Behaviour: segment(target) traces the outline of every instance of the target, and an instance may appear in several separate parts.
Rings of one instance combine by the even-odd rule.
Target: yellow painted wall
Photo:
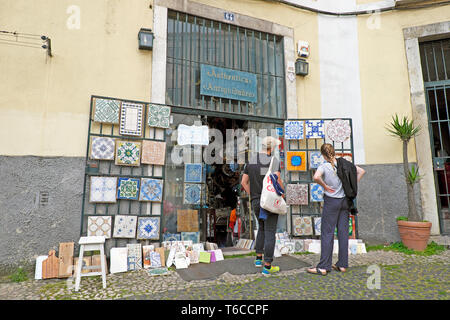
[[[397,113],[401,116],[408,116],[411,120],[412,116],[408,70],[403,35],[403,28],[441,22],[450,20],[450,6],[438,8],[396,12],[386,12],[379,15],[379,28],[374,28],[376,17],[364,15],[358,17],[358,32],[361,92],[364,129],[364,144],[367,164],[394,163],[402,163],[402,146],[400,142],[387,134],[384,128],[385,124],[389,123],[393,114]],[[414,140],[409,145],[409,161],[416,161]]]
[[[152,28],[152,11],[147,0],[41,0],[37,1],[15,0],[2,0],[0,12],[1,30],[47,35],[51,38],[53,58],[47,57],[44,50],[10,45],[0,42],[0,155],[73,156],[85,156],[90,96],[93,94],[149,101],[151,89],[151,52],[138,50],[138,32],[141,27]],[[80,7],[80,29],[68,29],[67,20],[71,18],[71,12],[67,13],[68,8],[73,5]]]

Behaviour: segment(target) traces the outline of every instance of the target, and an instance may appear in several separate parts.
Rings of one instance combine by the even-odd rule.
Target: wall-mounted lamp
[[[154,36],[151,29],[149,29],[141,28],[138,34],[139,44],[139,49],[144,50],[152,50],[153,46],[153,38]]]
[[[304,76],[308,75],[309,69],[309,65],[307,61],[303,59],[297,59],[295,63],[295,71],[296,75],[299,75]]]

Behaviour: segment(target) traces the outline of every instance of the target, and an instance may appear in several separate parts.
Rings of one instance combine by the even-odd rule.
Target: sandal
[[[336,270],[336,271],[344,273],[345,271],[346,273],[346,268],[342,268],[335,265],[332,265],[332,269]]]
[[[308,268],[307,271],[308,273],[315,274],[325,276],[327,273],[326,269],[324,272],[323,272],[318,269],[320,268],[315,267],[317,268]]]

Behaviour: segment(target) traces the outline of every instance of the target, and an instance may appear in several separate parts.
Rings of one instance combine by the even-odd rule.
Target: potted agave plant
[[[403,165],[405,180],[407,188],[408,208],[408,217],[398,217],[397,222],[399,233],[403,244],[407,247],[414,250],[421,251],[425,250],[427,246],[431,228],[431,222],[423,221],[422,218],[417,209],[415,200],[414,185],[422,178],[419,174],[419,168],[412,164],[410,170],[408,159],[408,144],[411,138],[417,135],[422,128],[419,126],[415,126],[413,120],[410,120],[406,117],[400,120],[397,114],[392,117],[392,121],[387,128],[386,128],[391,135],[401,140],[403,145]]]

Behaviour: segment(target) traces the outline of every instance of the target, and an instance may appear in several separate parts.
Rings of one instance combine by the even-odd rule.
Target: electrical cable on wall
[[[24,47],[37,48],[45,49],[48,55],[52,57],[51,48],[51,39],[44,35],[31,34],[27,33],[23,33],[0,30],[0,44],[12,45]],[[11,36],[13,38],[7,38]]]

